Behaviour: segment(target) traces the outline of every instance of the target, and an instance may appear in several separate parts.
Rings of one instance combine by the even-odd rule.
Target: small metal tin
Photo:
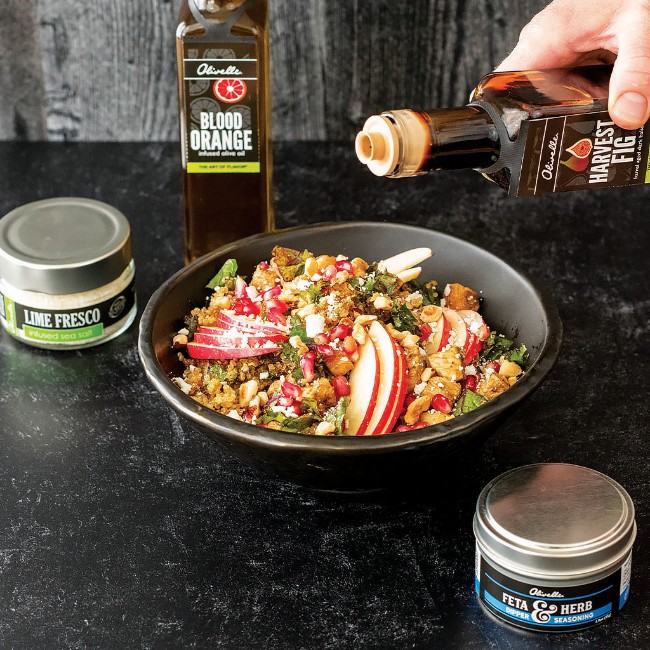
[[[595,470],[571,464],[549,463],[521,467],[502,474],[487,485],[479,495],[474,518],[474,532],[476,539],[476,591],[484,607],[495,616],[518,627],[544,632],[577,630],[602,622],[618,612],[626,602],[629,593],[632,553],[636,532],[633,503],[625,490],[616,482]]]
[[[74,349],[98,344],[116,336],[131,324],[136,315],[135,269],[131,251],[130,225],[124,215],[110,205],[90,199],[71,197],[42,200],[21,206],[0,219],[0,321],[9,334],[30,345],[53,349]]]

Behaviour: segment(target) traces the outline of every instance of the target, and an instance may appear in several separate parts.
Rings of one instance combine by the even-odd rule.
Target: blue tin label
[[[564,586],[552,587],[519,581],[502,573],[482,555],[477,546],[475,585],[477,595],[487,610],[499,618],[519,627],[545,632],[579,630],[604,621],[620,610],[628,599],[631,569],[631,554],[620,568],[605,578],[577,586]]]

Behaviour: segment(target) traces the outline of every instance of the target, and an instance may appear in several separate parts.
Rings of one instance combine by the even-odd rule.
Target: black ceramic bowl
[[[500,259],[476,246],[445,234],[421,228],[389,223],[355,223],[328,224],[284,230],[272,234],[247,238],[202,257],[175,274],[154,293],[146,307],[140,323],[139,352],[148,378],[172,408],[198,426],[211,439],[251,464],[279,478],[314,488],[334,490],[363,490],[378,489],[429,471],[440,461],[448,464],[476,443],[498,416],[511,409],[536,388],[552,368],[558,354],[562,336],[562,325],[556,308],[548,293]],[[491,327],[526,344],[530,354],[530,366],[523,378],[508,391],[477,410],[439,425],[413,431],[373,437],[316,437],[276,431],[247,424],[213,412],[185,395],[170,379],[182,373],[182,367],[170,345],[172,337],[182,326],[184,316],[195,306],[203,305],[208,292],[204,286],[228,257],[238,259],[240,273],[249,275],[258,261],[268,259],[274,245],[310,250],[316,254],[343,254],[375,261],[414,247],[430,247],[435,254],[423,264],[422,279],[436,279],[442,287],[448,282],[459,282],[479,291],[484,300],[482,313]]]

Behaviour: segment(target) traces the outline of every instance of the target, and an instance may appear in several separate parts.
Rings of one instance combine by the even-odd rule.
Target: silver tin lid
[[[484,488],[478,499],[474,521],[474,530],[478,544],[486,555],[505,568],[516,573],[541,578],[577,578],[602,572],[622,561],[631,549],[636,533],[633,504],[627,492],[615,481],[595,470],[571,464],[547,463],[520,467],[498,476]]]
[[[87,198],[66,197],[42,200],[18,207],[0,220],[0,277],[18,289],[55,295],[85,292],[112,282],[122,274],[131,260],[130,226],[123,214],[108,204]]]

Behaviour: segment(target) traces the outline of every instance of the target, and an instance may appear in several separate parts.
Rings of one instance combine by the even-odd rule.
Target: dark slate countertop
[[[539,390],[499,424],[494,434],[458,469],[458,479],[443,486],[361,496],[324,494],[278,483],[219,451],[192,425],[178,418],[146,381],[136,351],[137,323],[116,340],[88,350],[61,353],[33,349],[0,334],[0,647],[9,648],[613,648],[650,647],[650,551],[645,537],[650,526],[648,360],[650,356],[650,225],[647,188],[572,193],[533,199],[511,199],[471,171],[400,181],[377,180],[356,163],[350,144],[278,144],[275,149],[277,222],[280,227],[334,220],[390,220],[425,226],[471,240],[535,276],[553,292],[564,324],[564,343],[559,362]],[[573,462],[602,471],[621,483],[635,500],[638,527],[630,601],[615,619],[590,630],[559,637],[521,633],[486,617],[474,596],[472,515],[480,488],[499,473],[520,465],[548,461]],[[132,224],[140,313],[153,291],[182,264],[177,144],[0,144],[0,215],[27,201],[74,194],[106,201],[124,212]]]

